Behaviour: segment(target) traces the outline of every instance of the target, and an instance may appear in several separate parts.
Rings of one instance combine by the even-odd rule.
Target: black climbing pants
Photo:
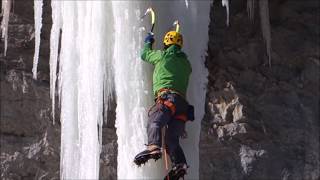
[[[163,104],[157,102],[156,107],[149,115],[149,119],[147,127],[148,141],[149,145],[153,144],[154,145],[162,146],[162,128],[166,126],[165,141],[167,151],[173,164],[178,164],[183,163],[187,164],[185,156],[183,151],[179,143],[179,138],[184,132],[185,122],[181,120],[175,119],[170,109]],[[176,94],[172,93],[166,93],[161,95],[162,99],[171,101],[176,107],[176,114],[186,113],[188,107],[188,103],[180,96]]]

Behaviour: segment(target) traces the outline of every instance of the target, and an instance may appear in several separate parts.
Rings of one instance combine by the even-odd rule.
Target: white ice
[[[104,94],[108,95],[110,89],[104,87],[105,83],[112,81],[106,75],[111,73],[112,67],[107,67],[112,60],[113,46],[113,18],[111,8],[111,2],[107,1],[52,1],[53,15],[53,24],[51,38],[51,52],[50,56],[51,80],[51,97],[54,98],[56,81],[57,65],[59,63],[59,95],[61,103],[61,159],[60,163],[61,171],[61,179],[99,179],[99,160],[101,151],[104,98]],[[62,32],[61,43],[61,51],[58,59],[59,35],[60,27]],[[106,101],[105,106],[109,105]]]
[[[39,58],[40,44],[41,37],[42,19],[42,14],[43,0],[34,0],[34,13],[35,31],[35,49],[33,63],[33,68],[32,70],[33,74],[33,78],[36,79],[37,79],[37,70]]]
[[[8,43],[8,28],[10,12],[11,10],[12,0],[2,0],[2,7],[1,11],[2,17],[1,28],[2,34],[1,36],[4,41],[5,46],[4,47],[4,56],[6,56],[7,49]]]
[[[62,4],[57,1],[52,1],[51,3],[52,13],[52,17],[53,21],[52,26],[50,37],[50,95],[52,103],[52,109],[53,125],[55,122],[55,104],[57,75],[57,67],[59,46],[60,32],[62,26],[61,17],[61,5]]]

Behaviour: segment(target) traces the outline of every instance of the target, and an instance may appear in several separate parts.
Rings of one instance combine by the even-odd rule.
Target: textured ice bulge
[[[42,19],[42,14],[43,0],[34,0],[34,12],[35,30],[35,50],[33,62],[33,68],[32,70],[33,74],[33,78],[36,79],[37,79],[37,68],[39,59],[40,43],[41,37]]]
[[[2,16],[1,28],[2,34],[1,36],[3,40],[4,38],[4,45],[5,43],[4,50],[4,56],[6,56],[7,48],[8,42],[7,44],[8,34],[8,26],[10,13],[11,9],[11,5],[12,1],[10,0],[2,0],[2,6],[1,13],[3,17]]]

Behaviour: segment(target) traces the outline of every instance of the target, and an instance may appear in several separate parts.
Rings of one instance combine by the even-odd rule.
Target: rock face
[[[231,180],[250,179],[319,179],[319,80],[320,54],[319,39],[320,35],[319,14],[319,1],[294,1],[278,0],[270,1],[270,19],[272,34],[272,68],[268,66],[267,52],[263,41],[260,27],[258,6],[255,10],[254,22],[250,22],[246,9],[246,1],[240,0],[233,0],[231,4],[230,27],[225,26],[225,11],[220,2],[213,3],[209,35],[208,54],[206,62],[209,72],[209,80],[206,103],[206,114],[203,120],[200,147],[200,169],[201,179],[227,179]]]
[[[1,179],[58,179],[59,175],[59,163],[60,129],[59,124],[52,125],[49,91],[49,70],[48,65],[49,39],[49,35],[51,23],[50,9],[47,3],[45,7],[48,10],[44,19],[44,23],[41,48],[39,70],[39,79],[36,81],[32,79],[32,66],[34,47],[33,1],[15,1],[14,11],[15,13],[10,16],[10,20],[7,57],[4,57],[3,51],[4,45],[2,41],[0,44],[0,76],[1,90],[0,94],[1,104],[1,113],[0,126],[1,132],[0,136],[1,148],[0,162],[1,168]]]
[[[225,10],[219,1],[215,1],[212,6],[207,59],[206,64],[209,70],[205,117],[202,121],[202,127],[200,143],[200,179],[234,180],[249,179],[315,179],[319,179],[319,98],[320,34],[319,16],[320,8],[316,0],[304,1],[270,0],[270,15],[272,35],[272,68],[268,66],[267,54],[260,27],[258,7],[256,8],[254,22],[250,22],[246,10],[246,0],[232,0],[230,6],[230,28],[225,25]],[[0,157],[1,179],[59,179],[60,129],[59,116],[54,125],[51,114],[51,103],[49,95],[49,43],[51,24],[50,1],[44,1],[44,15],[41,39],[41,48],[38,71],[38,80],[32,80],[32,64],[34,49],[33,1],[14,1],[14,13],[10,17],[8,53],[5,58],[3,54],[3,43],[0,43],[0,94],[1,102],[0,131],[1,153]],[[114,124],[116,103],[113,103],[107,123],[103,126],[103,150],[100,160],[101,164],[100,179],[116,179],[117,142]]]

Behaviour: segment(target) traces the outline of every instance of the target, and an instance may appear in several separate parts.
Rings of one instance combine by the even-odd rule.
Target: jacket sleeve
[[[154,65],[161,60],[162,55],[162,51],[158,50],[152,50],[152,47],[151,43],[145,43],[144,47],[141,54],[141,58],[142,60],[152,64]]]

